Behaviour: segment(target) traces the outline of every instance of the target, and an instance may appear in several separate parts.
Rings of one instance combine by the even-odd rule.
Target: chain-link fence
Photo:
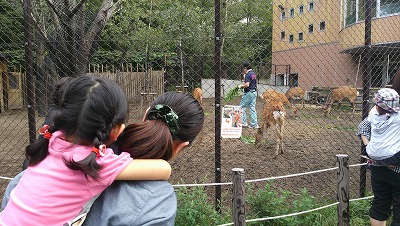
[[[291,1],[254,0],[190,1],[173,0],[163,1],[113,1],[109,0],[97,1],[33,1],[0,0],[0,46],[1,96],[0,137],[2,170],[0,176],[13,177],[21,170],[25,146],[34,139],[46,113],[54,82],[63,77],[89,74],[114,79],[125,91],[131,103],[130,122],[140,120],[150,101],[159,94],[166,91],[192,92],[198,86],[203,91],[203,105],[207,117],[204,130],[192,147],[172,162],[174,170],[173,182],[213,181],[215,173],[221,174],[221,181],[230,181],[230,168],[241,167],[246,169],[246,177],[253,179],[332,167],[335,163],[335,154],[349,154],[351,164],[360,162],[361,147],[359,138],[355,134],[359,123],[371,107],[368,101],[377,89],[391,85],[394,73],[400,69],[399,49],[400,25],[400,2],[391,0]],[[240,96],[228,102],[222,99],[230,90],[243,82],[241,66],[243,61],[248,61],[257,75],[258,85],[257,112],[260,125],[264,100],[260,98],[265,90],[272,89],[284,94],[292,87],[301,87],[305,92],[290,99],[298,109],[296,115],[290,105],[286,106],[288,112],[284,129],[284,153],[274,158],[275,136],[272,128],[268,129],[265,141],[258,147],[254,145],[255,129],[245,128],[241,139],[221,139],[221,151],[216,145],[221,105],[239,105]],[[294,192],[306,186],[313,194],[326,198],[335,198],[335,175],[328,174],[280,183],[276,185]],[[357,197],[365,191],[365,168],[351,171],[351,196]],[[353,87],[356,91],[355,97],[349,99],[354,103],[355,114],[347,97],[352,97],[353,90],[336,99],[330,94],[333,89],[344,86]],[[2,194],[9,180],[0,180]],[[323,105],[332,109],[325,117]],[[304,107],[299,103],[303,98],[305,102]],[[365,7],[365,3],[371,3],[371,7]]]

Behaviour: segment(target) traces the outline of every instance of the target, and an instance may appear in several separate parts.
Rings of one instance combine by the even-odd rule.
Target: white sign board
[[[242,133],[242,125],[241,118],[243,111],[243,109],[239,106],[227,105],[225,106],[224,106],[222,110],[221,131],[221,137],[224,138],[240,138]]]

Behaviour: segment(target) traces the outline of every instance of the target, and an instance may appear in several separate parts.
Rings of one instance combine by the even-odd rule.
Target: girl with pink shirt
[[[127,97],[116,83],[107,79],[84,76],[73,79],[68,83],[58,105],[52,114],[53,125],[45,125],[39,131],[45,137],[26,147],[26,155],[29,160],[29,165],[19,183],[11,193],[9,202],[5,208],[0,214],[0,225],[24,226],[55,225],[70,225],[72,220],[80,213],[86,203],[96,197],[115,180],[167,180],[171,173],[171,168],[168,162],[160,159],[132,159],[128,153],[116,155],[106,146],[113,143],[125,128],[124,124],[128,111]]]

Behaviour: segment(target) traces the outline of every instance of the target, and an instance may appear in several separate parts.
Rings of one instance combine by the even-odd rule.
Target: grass
[[[304,188],[299,193],[295,193],[282,189],[273,188],[272,182],[265,184],[265,187],[257,190],[253,188],[252,184],[246,184],[246,220],[278,216],[302,212],[318,208],[324,207],[335,202],[334,200],[328,200],[313,196]],[[218,225],[233,222],[231,215],[231,207],[220,206],[221,212],[217,212],[213,203],[207,196],[204,187],[180,187],[175,189],[178,201],[178,211],[175,224],[176,226],[191,225]],[[263,220],[246,223],[247,225],[268,226],[334,226],[338,225],[337,206],[333,205],[322,209],[302,214],[269,220]],[[355,226],[362,226],[369,225],[369,219],[368,212],[371,200],[358,200],[350,203],[350,225]]]

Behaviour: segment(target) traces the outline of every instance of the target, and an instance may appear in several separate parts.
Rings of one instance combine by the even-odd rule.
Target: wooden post
[[[349,174],[348,155],[343,154],[340,154],[336,155],[337,160],[336,164],[338,168],[337,173],[337,199],[339,203],[338,204],[337,208],[338,222],[338,226],[349,226],[350,224],[349,198]]]
[[[245,197],[244,176],[244,169],[240,168],[233,168],[232,171],[233,180],[232,195],[232,215],[233,221],[235,226],[242,226],[246,225],[245,218]]]

